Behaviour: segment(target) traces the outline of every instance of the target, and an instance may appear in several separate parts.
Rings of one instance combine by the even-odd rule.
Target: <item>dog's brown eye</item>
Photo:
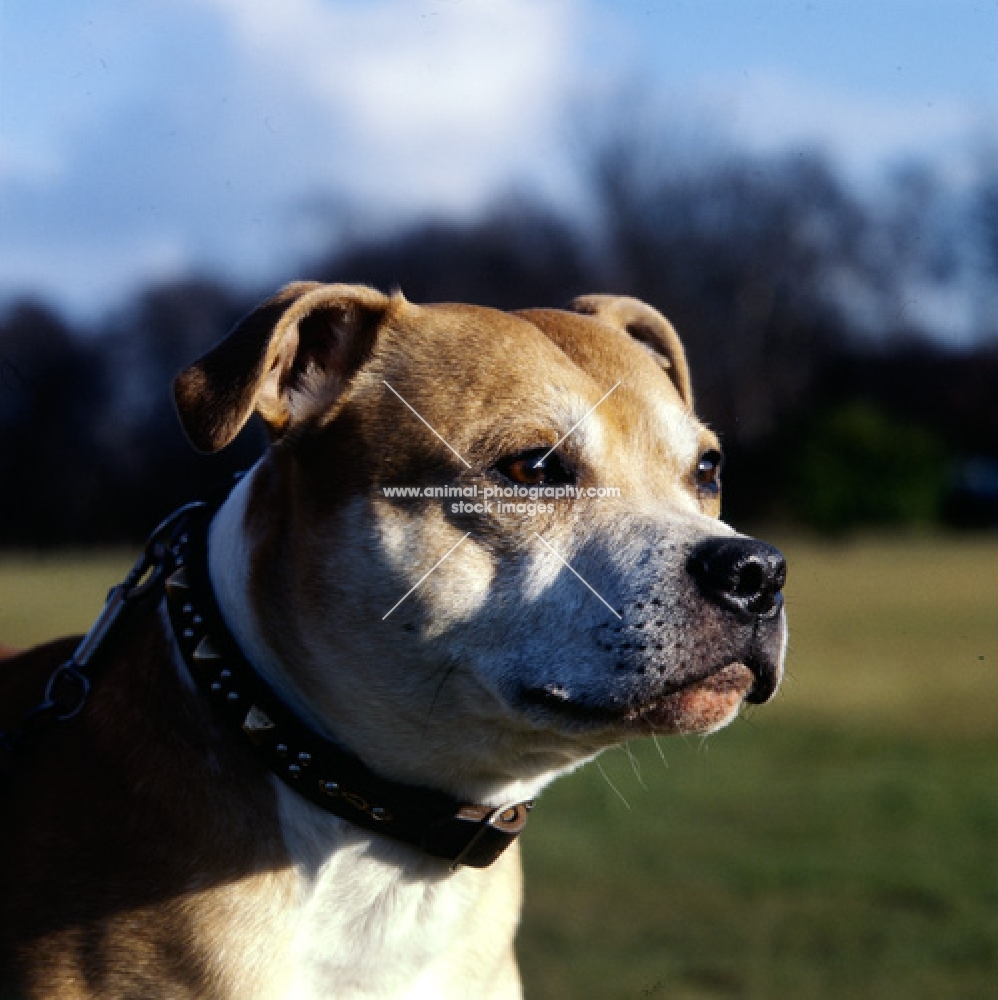
[[[720,473],[722,461],[721,452],[712,449],[703,453],[698,462],[696,473],[696,484],[699,489],[707,492],[716,493],[720,487]]]
[[[511,462],[504,471],[505,475],[516,483],[524,485],[539,485],[545,483],[545,470],[542,464],[538,464],[535,460],[521,458]]]
[[[558,455],[554,453],[548,454],[546,449],[536,449],[504,460],[496,464],[497,471],[518,485],[533,486],[573,483],[575,479],[574,473],[568,468]]]

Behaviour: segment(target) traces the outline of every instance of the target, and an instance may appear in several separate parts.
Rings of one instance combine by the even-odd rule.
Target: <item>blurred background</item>
[[[998,990],[998,4],[965,0],[281,0],[52,0],[0,8],[0,642],[24,644],[86,625],[152,525],[180,502],[203,495],[253,460],[262,444],[255,428],[215,458],[194,456],[179,431],[168,392],[172,377],[260,299],[291,278],[368,282],[417,302],[458,299],[510,308],[559,304],[584,291],[615,291],[645,298],[674,320],[688,347],[700,413],[721,433],[726,453],[725,517],[787,549],[793,642],[782,696],[720,736],[611,754],[545,795],[526,843],[529,895],[521,946],[529,997],[992,997]]]

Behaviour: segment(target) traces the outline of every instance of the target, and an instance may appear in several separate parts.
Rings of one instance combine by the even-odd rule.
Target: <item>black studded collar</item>
[[[224,623],[210,583],[207,564],[207,530],[213,510],[205,505],[194,505],[178,520],[166,548],[164,574],[167,606],[174,633],[192,678],[225,724],[250,744],[263,763],[286,784],[321,808],[365,828],[408,843],[433,856],[451,861],[454,866],[486,867],[495,861],[523,830],[532,803],[526,802],[499,809],[463,802],[437,790],[392,781],[375,774],[352,752],[317,733],[289,708],[245,658]]]

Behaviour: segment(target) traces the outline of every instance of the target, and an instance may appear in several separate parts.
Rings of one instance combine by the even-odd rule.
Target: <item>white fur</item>
[[[299,889],[299,905],[293,917],[292,967],[296,970],[285,995],[303,1000],[329,996],[334,987],[337,998],[382,998],[394,1000],[457,1000],[481,994],[482,984],[464,976],[451,958],[455,943],[469,938],[484,909],[485,898],[494,887],[499,869],[450,871],[447,863],[427,857],[413,848],[364,831],[317,809],[275,780],[286,841],[294,859]],[[500,913],[498,947],[490,960],[494,967],[511,941],[512,927],[508,921],[503,942],[503,919]]]

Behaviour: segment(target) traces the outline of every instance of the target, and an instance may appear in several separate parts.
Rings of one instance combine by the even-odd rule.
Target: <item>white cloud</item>
[[[834,88],[773,71],[756,71],[739,80],[720,81],[703,90],[703,100],[718,118],[726,122],[736,140],[756,150],[771,150],[794,146],[815,146],[826,150],[853,173],[872,175],[894,160],[915,155],[935,159],[942,153],[950,157],[967,153],[967,144],[980,124],[980,114],[969,102],[945,96],[934,100],[880,96],[876,97],[842,88]]]
[[[387,130],[396,137],[412,137],[427,128],[437,132],[485,127],[503,134],[549,112],[570,58],[569,4],[561,0],[486,0],[462,4],[440,0],[431,4],[399,0],[379,0],[363,4],[330,4],[315,0],[285,0],[279,6],[267,0],[200,0],[226,17],[245,51],[264,62],[272,75],[294,77],[334,112],[347,115],[363,130]]]
[[[307,115],[312,149],[299,151],[303,157],[325,158],[325,178],[341,191],[451,209],[468,208],[481,201],[518,171],[543,172],[543,158],[555,154],[552,137],[564,112],[574,75],[576,5],[568,0],[477,0],[473,4],[450,1],[377,0],[369,3],[328,3],[321,0],[192,0],[223,19],[243,61],[241,72],[267,79],[284,103],[274,120],[301,133],[300,119]],[[350,147],[350,160],[344,164],[341,149]]]

